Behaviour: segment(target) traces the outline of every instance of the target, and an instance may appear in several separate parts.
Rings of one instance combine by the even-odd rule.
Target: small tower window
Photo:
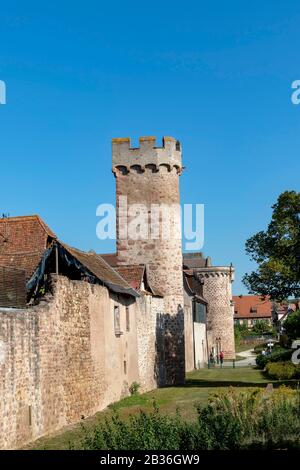
[[[126,310],[126,331],[129,332],[130,330],[130,321],[129,308],[127,305]]]
[[[120,321],[120,309],[118,305],[115,305],[114,308],[114,326],[116,336],[121,334]]]

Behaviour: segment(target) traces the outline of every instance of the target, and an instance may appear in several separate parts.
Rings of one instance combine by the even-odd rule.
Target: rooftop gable
[[[20,269],[24,269],[26,274],[26,278],[29,278],[37,266],[42,255],[49,245],[52,240],[57,238],[55,234],[44,222],[38,215],[32,215],[30,216],[10,217],[0,219],[0,265]]]

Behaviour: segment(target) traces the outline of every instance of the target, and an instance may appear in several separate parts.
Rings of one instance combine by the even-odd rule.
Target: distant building
[[[233,296],[234,310],[234,324],[246,325],[249,329],[253,327],[257,321],[265,321],[271,325],[278,322],[282,322],[288,313],[289,309],[288,303],[284,303],[280,304],[272,301],[269,298],[255,295],[242,295],[238,296]]]

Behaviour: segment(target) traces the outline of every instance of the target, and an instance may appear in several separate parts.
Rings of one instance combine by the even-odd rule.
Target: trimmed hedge
[[[280,348],[276,348],[273,352],[264,356],[261,354],[258,355],[256,359],[256,363],[257,365],[260,369],[264,369],[269,362],[277,362],[290,361],[293,350],[289,349]]]
[[[269,377],[273,379],[282,380],[289,380],[295,377],[296,373],[296,366],[291,362],[269,362],[266,366],[266,372],[268,376]]]

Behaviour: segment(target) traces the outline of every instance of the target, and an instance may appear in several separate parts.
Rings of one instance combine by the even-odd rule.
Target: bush
[[[264,356],[260,353],[256,358],[256,362],[257,366],[261,369],[264,369],[267,363],[272,362],[279,362],[286,361],[290,360],[292,354],[292,350],[278,347],[276,348],[275,348],[273,352]]]
[[[288,380],[293,378],[296,377],[296,373],[297,369],[295,365],[291,362],[269,362],[266,366],[266,372],[269,377],[273,379],[282,380]]]
[[[290,339],[295,339],[299,337],[300,337],[300,310],[298,310],[288,315],[287,319],[284,322],[283,326],[285,330],[286,333]]]
[[[300,379],[300,364],[298,364],[296,365],[295,378],[299,379],[298,378]]]
[[[258,389],[243,391],[231,389],[217,393],[210,397],[208,405],[204,407],[198,407],[198,421],[186,423],[178,413],[174,416],[168,416],[161,414],[155,404],[153,411],[149,413],[141,411],[138,415],[132,416],[126,421],[121,420],[116,411],[111,418],[106,418],[105,423],[100,423],[92,431],[84,428],[84,437],[81,444],[83,449],[104,450],[177,450],[186,451],[190,450],[247,449],[253,448],[266,449],[279,449],[300,448],[300,420],[299,393],[286,387],[282,387],[267,394],[263,389]]]
[[[262,350],[267,348],[267,342],[266,342],[259,344],[254,347],[254,351],[256,354],[260,354],[262,351]]]
[[[249,336],[250,331],[246,324],[236,324],[234,327],[235,338],[238,340],[239,340],[247,336]]]
[[[131,395],[137,395],[139,393],[140,385],[140,384],[134,381],[129,388],[129,391]]]
[[[267,321],[263,320],[257,320],[253,327],[253,332],[254,332],[261,335],[264,333],[269,332],[273,332],[272,327]]]

